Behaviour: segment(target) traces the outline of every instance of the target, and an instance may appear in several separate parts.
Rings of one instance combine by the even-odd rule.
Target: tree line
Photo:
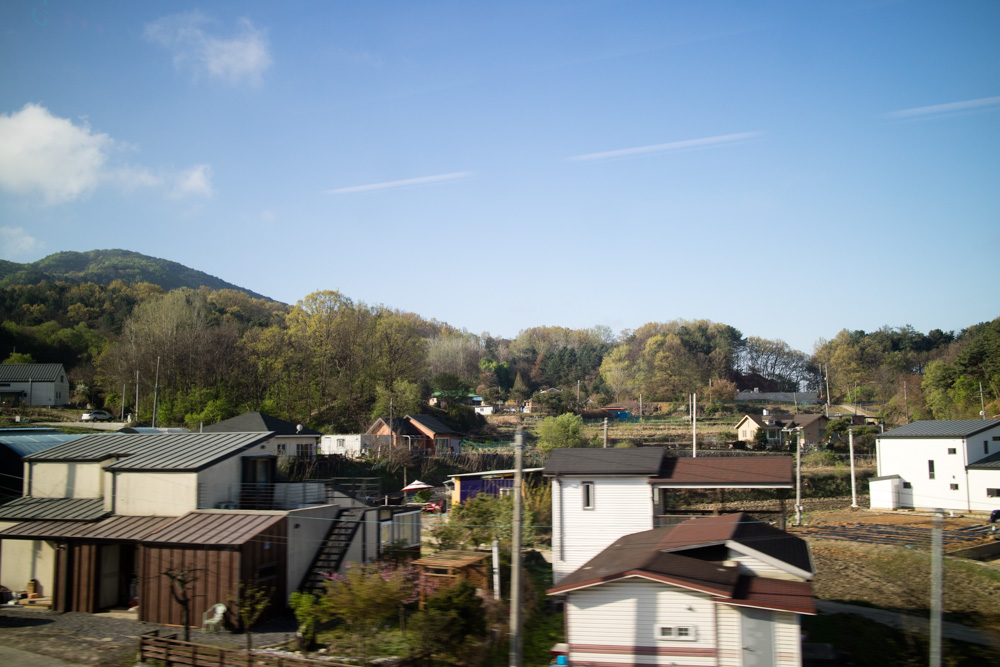
[[[253,409],[326,430],[358,430],[374,417],[420,411],[432,393],[456,399],[474,391],[489,402],[522,402],[532,397],[551,412],[562,413],[620,401],[683,401],[694,392],[703,403],[732,400],[738,388],[771,391],[828,391],[833,402],[861,402],[881,406],[891,424],[919,418],[967,418],[1000,412],[1000,318],[956,333],[937,330],[924,334],[910,327],[884,328],[871,333],[843,330],[830,340],[820,340],[811,356],[782,342],[748,335],[731,326],[706,320],[654,322],[616,334],[607,328],[532,327],[512,339],[468,332],[410,313],[355,301],[335,291],[317,292],[290,306],[229,290],[179,288],[170,292],[150,284],[54,282],[0,288],[0,358],[64,363],[72,382],[75,402],[134,412],[142,422],[151,421],[155,390],[160,425],[210,423]]]

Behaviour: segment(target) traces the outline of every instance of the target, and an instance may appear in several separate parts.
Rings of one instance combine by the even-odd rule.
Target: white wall
[[[960,438],[911,439],[890,438],[878,440],[878,476],[900,475],[902,482],[910,483],[912,496],[901,489],[900,504],[919,508],[967,509],[968,502],[965,473],[966,457],[965,441]],[[930,479],[928,461],[934,461],[934,479]],[[948,454],[949,448],[955,450],[954,454]]]
[[[716,658],[711,655],[696,656],[670,655],[670,651],[689,649],[714,649],[716,645],[715,604],[708,595],[638,578],[632,578],[571,592],[567,596],[567,641],[571,649],[570,662],[605,662],[617,664],[637,662],[647,664],[656,657],[600,650],[603,647],[653,647],[659,650],[661,664],[680,663],[687,665],[716,665]],[[655,635],[658,625],[692,625],[696,631],[696,640],[658,640]]]
[[[900,505],[900,498],[901,478],[887,478],[869,482],[870,507],[873,509],[897,509]]]
[[[69,386],[64,374],[60,374],[61,381],[51,382],[42,381],[32,382],[11,382],[9,387],[3,389],[8,392],[24,391],[24,404],[28,406],[63,406],[69,404]]]
[[[103,496],[102,473],[102,462],[30,462],[30,496],[42,498],[99,498]]]
[[[319,548],[329,532],[335,518],[341,510],[335,505],[327,505],[289,511],[287,522],[288,549],[287,554],[287,588],[285,599],[301,584]]]
[[[151,471],[137,472],[115,472],[115,513],[122,515],[153,516],[179,516],[198,508],[198,475],[193,472],[155,472]]]
[[[625,535],[653,528],[652,489],[644,476],[596,477],[561,476],[553,479],[552,495],[553,509],[553,561],[554,583],[575,570],[619,538]],[[583,510],[582,482],[594,482],[594,509]]]
[[[806,579],[786,569],[750,554],[746,554],[730,548],[728,559],[738,566],[741,574],[750,574],[771,579],[798,581],[805,581]]]
[[[971,510],[976,511],[991,512],[1000,508],[1000,497],[989,497],[986,489],[1000,489],[1000,470],[996,469],[988,470],[972,470],[968,471],[969,506]]]
[[[39,582],[41,597],[51,597],[54,593],[55,555],[55,546],[53,542],[40,540],[28,540],[6,539],[0,542],[0,584],[15,592],[27,590],[27,581],[33,578]],[[0,531],[21,522],[15,521],[0,522]]]

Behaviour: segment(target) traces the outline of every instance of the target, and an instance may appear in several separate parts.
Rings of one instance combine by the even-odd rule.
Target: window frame
[[[595,485],[593,481],[585,481],[581,483],[581,499],[582,509],[586,511],[593,511],[596,505],[595,498]]]
[[[654,628],[654,635],[658,641],[677,641],[690,642],[697,641],[697,626],[693,625],[687,625],[657,624]],[[679,635],[682,630],[686,633],[684,636]],[[669,630],[669,634],[664,635],[664,630]]]
[[[934,480],[935,478],[935,460],[928,460],[928,469],[929,479]]]

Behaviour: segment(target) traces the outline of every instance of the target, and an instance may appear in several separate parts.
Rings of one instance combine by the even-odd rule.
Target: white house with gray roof
[[[876,436],[877,476],[869,481],[872,509],[919,508],[990,512],[1000,508],[1000,420],[962,420],[918,421]]]
[[[0,364],[0,399],[9,407],[21,406],[30,407],[48,407],[69,405],[69,385],[63,365],[58,363],[39,363],[37,364]]]

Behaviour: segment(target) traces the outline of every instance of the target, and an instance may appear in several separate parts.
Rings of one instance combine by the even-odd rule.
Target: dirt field
[[[871,544],[855,541],[815,538],[793,528],[789,532],[798,532],[809,541],[817,571],[813,589],[819,599],[867,604],[912,613],[928,613],[930,591],[930,554],[926,547]],[[943,608],[947,619],[980,629],[1000,631],[1000,566],[950,557],[945,559]],[[885,514],[850,510],[811,513],[806,529],[823,526],[844,526],[858,531],[857,525],[899,526],[932,529],[932,517],[910,513]],[[948,517],[943,520],[943,529],[947,531],[985,523],[982,517]],[[993,541],[988,534],[961,547]]]

